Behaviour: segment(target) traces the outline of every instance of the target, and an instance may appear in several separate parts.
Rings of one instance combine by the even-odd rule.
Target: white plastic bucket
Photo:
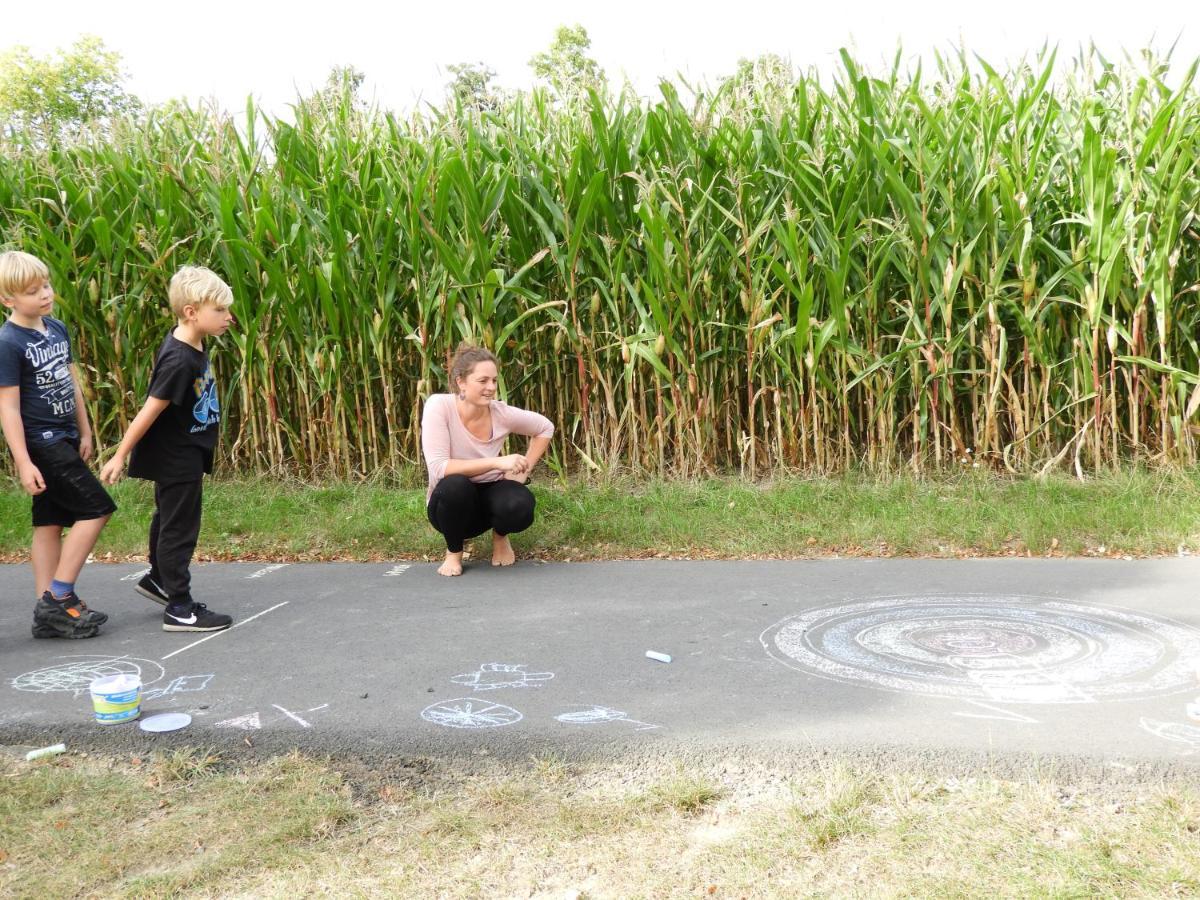
[[[140,698],[141,682],[137,676],[123,673],[93,680],[90,684],[90,688],[96,720],[100,725],[112,725],[135,721],[140,716]]]

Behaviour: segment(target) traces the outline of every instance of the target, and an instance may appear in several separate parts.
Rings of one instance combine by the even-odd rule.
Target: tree
[[[354,104],[362,104],[359,94],[361,86],[365,79],[365,74],[352,65],[345,66],[333,66],[328,76],[322,93],[332,99],[349,98]]]
[[[335,65],[331,69],[323,86],[310,95],[299,99],[295,108],[297,121],[303,118],[323,122],[333,121],[338,117],[352,117],[365,111],[366,105],[359,92],[366,75],[352,65]]]
[[[0,113],[11,136],[33,135],[42,140],[78,133],[91,126],[102,125],[112,117],[140,110],[140,101],[124,89],[120,54],[107,50],[100,37],[83,36],[68,50],[58,50],[52,57],[38,58],[25,46],[13,46],[0,57]]]
[[[341,66],[336,64],[331,69],[326,79],[326,84],[309,99],[321,106],[337,108],[345,104],[349,109],[362,111],[365,107],[365,103],[360,96],[360,88],[365,79],[365,74],[352,65]]]
[[[790,61],[774,53],[764,53],[753,59],[739,58],[736,72],[726,80],[743,90],[775,92],[785,92],[793,86],[796,80],[796,75]]]
[[[447,85],[448,94],[451,99],[464,107],[482,111],[496,109],[501,99],[500,93],[489,84],[496,77],[496,72],[482,62],[474,63],[464,63],[447,65],[448,70],[454,77]]]
[[[558,95],[565,98],[577,97],[589,88],[600,88],[605,84],[606,78],[604,72],[596,61],[586,54],[592,44],[584,27],[578,24],[573,27],[560,26],[548,50],[534,55],[529,63],[536,77],[547,81]]]

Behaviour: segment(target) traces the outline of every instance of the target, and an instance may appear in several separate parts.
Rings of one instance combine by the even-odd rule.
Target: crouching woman
[[[445,537],[447,551],[438,573],[449,577],[462,574],[463,541],[493,530],[493,566],[507,566],[516,562],[509,536],[527,529],[534,520],[535,497],[526,485],[530,473],[548,447],[555,428],[551,421],[541,414],[513,407],[497,400],[498,363],[489,350],[460,344],[452,362],[448,381],[454,393],[432,395],[425,403],[422,419],[422,447],[429,475],[427,514],[432,526]],[[527,452],[499,455],[509,434],[529,436]]]

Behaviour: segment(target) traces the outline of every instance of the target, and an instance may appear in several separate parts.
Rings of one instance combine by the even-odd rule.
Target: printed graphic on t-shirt
[[[40,344],[28,344],[25,355],[32,365],[35,384],[41,398],[54,416],[68,417],[75,412],[75,393],[68,362],[69,358],[69,341],[63,340]]]
[[[197,424],[191,427],[190,431],[194,433],[203,431],[220,422],[219,401],[216,390],[216,384],[210,367],[206,368],[204,373],[195,380],[194,389],[198,399],[193,408],[193,416]]]

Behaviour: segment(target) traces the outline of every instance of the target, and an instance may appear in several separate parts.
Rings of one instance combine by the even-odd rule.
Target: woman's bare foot
[[[437,570],[438,574],[445,576],[456,576],[461,575],[463,570],[462,564],[463,552],[453,553],[448,551],[443,563]]]
[[[512,566],[515,562],[515,552],[507,536],[493,534],[493,547],[492,566]]]

